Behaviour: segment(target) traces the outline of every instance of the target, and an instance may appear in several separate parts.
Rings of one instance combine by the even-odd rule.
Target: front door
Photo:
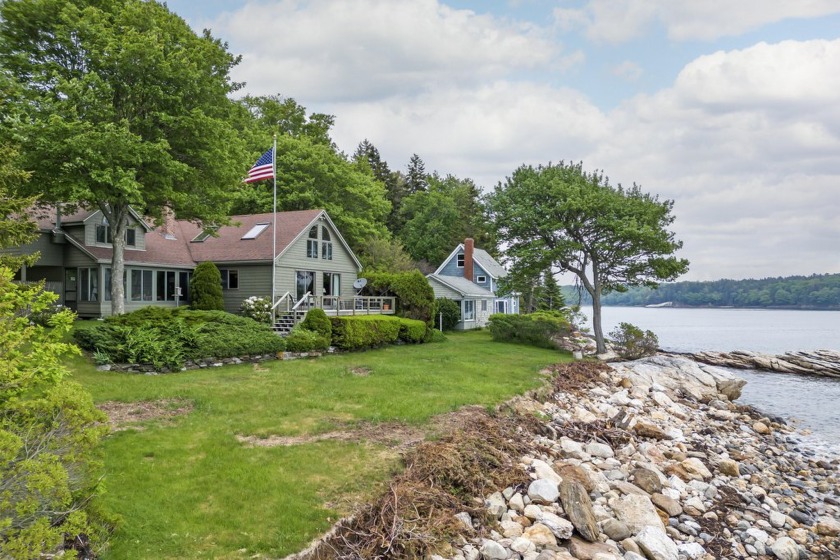
[[[77,269],[73,268],[67,268],[65,271],[64,285],[65,289],[64,296],[64,305],[73,311],[77,311]]]

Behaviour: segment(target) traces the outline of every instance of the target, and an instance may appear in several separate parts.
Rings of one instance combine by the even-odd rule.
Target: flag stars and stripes
[[[246,183],[250,183],[274,177],[274,148],[271,148],[262,155],[248,173],[248,177],[243,181]]]

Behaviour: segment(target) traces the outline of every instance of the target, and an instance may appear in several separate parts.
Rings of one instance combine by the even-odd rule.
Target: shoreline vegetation
[[[658,288],[630,287],[626,292],[612,292],[601,297],[604,306],[699,308],[778,309],[803,310],[840,310],[840,274],[815,274],[810,276],[798,276],[758,279],[732,280],[726,279],[711,281],[661,283]],[[568,302],[578,302],[578,291],[572,286],[562,286],[562,293]],[[580,305],[591,305],[591,300],[583,290]]]

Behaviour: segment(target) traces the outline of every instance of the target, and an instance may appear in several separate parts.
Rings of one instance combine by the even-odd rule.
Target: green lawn
[[[245,558],[282,556],[299,550],[328,527],[356,501],[371,495],[398,466],[395,454],[384,446],[366,442],[323,441],[283,447],[249,447],[237,441],[236,436],[306,436],[343,428],[359,422],[400,422],[422,427],[431,417],[470,404],[491,406],[540,384],[539,370],[568,356],[544,349],[494,342],[486,331],[450,335],[446,343],[399,347],[306,360],[223,367],[156,376],[98,372],[82,358],[73,362],[74,375],[93,395],[96,402],[115,401],[128,402],[178,398],[194,403],[192,412],[169,420],[151,420],[134,429],[112,433],[104,443],[107,478],[106,506],[123,518],[105,558]],[[367,368],[368,376],[353,375],[353,368]]]

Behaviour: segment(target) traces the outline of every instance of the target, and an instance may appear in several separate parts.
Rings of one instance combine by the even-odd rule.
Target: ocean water
[[[673,352],[727,351],[740,350],[779,354],[789,351],[827,349],[840,351],[840,312],[782,310],[603,307],[602,314],[605,336],[621,322],[628,322],[657,334],[661,348]],[[732,369],[732,373],[748,381],[738,402],[751,405],[766,413],[782,417],[806,433],[803,437],[804,446],[819,453],[823,451],[840,455],[840,379],[811,376]],[[591,328],[591,310],[583,309],[589,315]]]

